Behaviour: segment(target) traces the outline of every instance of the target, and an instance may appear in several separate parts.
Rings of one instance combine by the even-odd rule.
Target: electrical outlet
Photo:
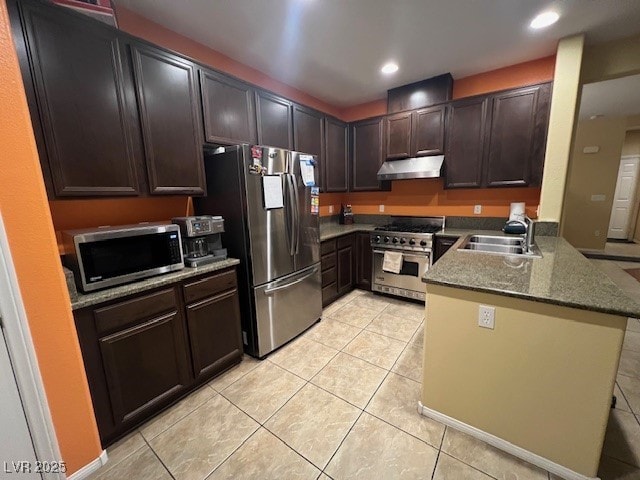
[[[495,307],[483,305],[479,306],[478,322],[478,326],[485,328],[494,329],[495,323]]]
[[[474,214],[481,214],[482,212],[482,205],[475,205],[474,208]]]
[[[599,237],[600,235],[600,230],[595,230],[594,235],[595,237]]]
[[[385,211],[385,206],[382,204],[380,204],[379,207],[379,212],[381,212],[381,213]]]
[[[333,205],[329,205],[329,209],[328,209],[330,214],[332,214],[334,212],[334,208]]]

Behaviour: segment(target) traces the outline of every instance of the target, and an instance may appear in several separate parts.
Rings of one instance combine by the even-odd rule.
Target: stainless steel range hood
[[[379,181],[404,179],[427,178],[435,178],[441,176],[441,171],[444,160],[444,155],[431,156],[411,158],[399,160],[385,161],[377,173],[377,177]]]

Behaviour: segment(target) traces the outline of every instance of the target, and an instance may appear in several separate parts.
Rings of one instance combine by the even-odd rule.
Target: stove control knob
[[[404,238],[400,238],[400,244],[402,245],[406,243],[406,240]]]
[[[390,241],[390,237],[386,236],[384,238],[384,242],[387,243]]]
[[[382,238],[378,235],[377,234],[374,238],[374,242],[376,243],[380,243],[381,239]]]
[[[393,237],[392,243],[394,243],[394,244],[398,243],[398,239],[397,237]]]
[[[410,239],[409,243],[411,246],[415,245],[415,239]]]
[[[427,243],[425,240],[421,240],[420,243],[421,246],[424,247],[428,244]]]

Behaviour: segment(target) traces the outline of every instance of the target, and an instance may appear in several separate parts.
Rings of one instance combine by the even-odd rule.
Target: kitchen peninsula
[[[542,253],[542,258],[497,255],[457,250],[465,238],[460,239],[425,275],[427,298],[422,394],[419,409],[421,413],[489,443],[565,478],[583,479],[596,477],[610,409],[615,379],[628,317],[640,317],[640,306],[631,300],[601,272],[562,238],[539,237],[536,242]],[[494,307],[494,324],[481,329],[480,307]]]

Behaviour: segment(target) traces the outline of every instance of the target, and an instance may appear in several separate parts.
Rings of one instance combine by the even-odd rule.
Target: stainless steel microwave
[[[128,283],[148,277],[177,270],[184,268],[181,239],[178,225],[168,224],[141,224],[70,231],[62,232],[66,251],[65,264],[74,271],[76,282],[82,291],[89,292],[104,288]]]

